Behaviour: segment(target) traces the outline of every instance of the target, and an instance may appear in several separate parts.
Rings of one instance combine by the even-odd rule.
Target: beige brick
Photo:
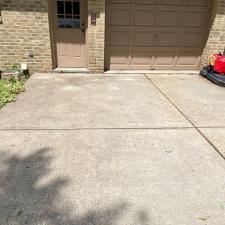
[[[88,20],[88,31],[89,43],[88,48],[89,66],[89,70],[94,73],[102,73],[104,70],[104,57],[97,57],[100,56],[104,56],[104,50],[105,30],[105,0],[89,0],[88,3],[88,13],[89,11]],[[92,25],[91,22],[91,12],[96,13],[97,17],[96,25]]]

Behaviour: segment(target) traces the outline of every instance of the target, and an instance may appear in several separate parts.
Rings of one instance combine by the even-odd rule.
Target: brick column
[[[213,5],[212,16],[211,20],[211,24],[209,36],[204,51],[202,59],[202,64],[205,64],[207,61],[208,56],[213,53],[220,52],[218,51],[223,52],[225,47],[225,0],[214,0]]]
[[[90,72],[95,73],[103,73],[104,71],[104,58],[105,38],[105,0],[88,0],[88,52],[89,68]],[[95,13],[97,17],[96,24],[96,25],[91,24],[91,13]]]

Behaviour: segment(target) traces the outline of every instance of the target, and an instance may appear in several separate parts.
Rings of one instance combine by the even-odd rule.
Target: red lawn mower
[[[221,86],[225,87],[225,49],[223,55],[222,53],[210,55],[208,59],[208,65],[202,68],[200,72],[200,74],[216,84],[220,86]]]

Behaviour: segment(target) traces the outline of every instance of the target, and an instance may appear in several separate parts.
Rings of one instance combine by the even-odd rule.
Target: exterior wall
[[[214,0],[213,3],[213,8],[211,21],[211,25],[208,39],[206,45],[203,55],[202,60],[202,64],[205,64],[207,61],[208,56],[213,53],[219,52],[219,51],[223,53],[225,46],[225,0]]]
[[[28,63],[28,66],[31,72],[40,71],[50,71],[52,68],[52,62],[50,42],[49,28],[48,15],[48,0],[0,0],[0,10],[2,17],[2,22],[0,25],[0,68],[8,66],[13,64]],[[29,53],[32,53],[34,57],[32,58],[29,57]]]
[[[0,0],[0,10],[2,18],[2,25],[0,22],[0,68],[16,63],[27,63],[32,72],[39,71],[52,71],[52,61],[51,44],[49,32],[48,4],[48,0]],[[88,67],[91,73],[102,73],[104,69],[105,33],[105,0],[88,0],[88,28],[87,32],[88,38],[87,46],[88,54]],[[205,63],[209,54],[220,51],[223,52],[225,45],[225,0],[214,0],[214,5],[212,13],[211,27],[209,30],[209,35],[203,55],[202,63]],[[91,24],[91,13],[95,13],[97,17],[96,25]],[[29,52],[33,53],[34,57],[30,59]]]
[[[89,70],[94,73],[102,73],[104,70],[104,59],[105,39],[105,0],[88,0],[88,15],[89,13],[88,20],[88,40],[89,38],[88,44]],[[91,13],[95,13],[97,17],[96,21],[96,25],[91,24]]]

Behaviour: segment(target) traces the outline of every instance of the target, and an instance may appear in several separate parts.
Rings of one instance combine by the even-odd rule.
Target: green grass
[[[8,79],[4,79],[0,80],[0,108],[4,106],[7,103],[11,102],[15,100],[16,95],[25,90],[25,85],[24,87],[25,81],[25,79],[17,80],[13,77],[12,77]]]

